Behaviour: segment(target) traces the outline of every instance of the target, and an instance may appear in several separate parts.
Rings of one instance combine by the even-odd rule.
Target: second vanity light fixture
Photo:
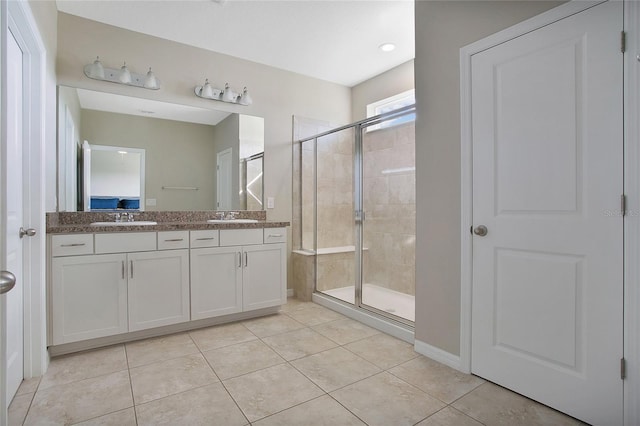
[[[224,89],[214,88],[206,78],[204,86],[196,86],[194,89],[196,96],[203,98],[248,106],[252,104],[252,99],[248,92],[247,88],[245,86],[242,93],[237,93],[230,88],[227,82]]]
[[[150,67],[146,75],[134,73],[129,70],[125,62],[120,69],[104,68],[98,56],[92,64],[89,64],[84,67],[84,72],[87,77],[98,80],[106,81],[154,90],[160,89],[160,80],[156,78]]]

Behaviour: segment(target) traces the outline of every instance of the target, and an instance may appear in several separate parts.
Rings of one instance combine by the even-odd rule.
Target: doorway
[[[471,372],[592,424],[623,424],[623,383],[619,365],[623,354],[623,244],[624,220],[620,202],[624,190],[623,79],[623,56],[620,49],[620,33],[623,27],[623,2],[607,2],[562,15],[534,28],[515,28],[501,40],[493,36],[492,45],[481,47],[482,41],[464,49],[462,69],[469,77],[463,84],[463,107],[469,107],[468,121],[463,120],[468,165],[463,180],[468,203],[463,226],[465,233],[463,267],[471,284],[466,300],[470,305],[470,360]]]

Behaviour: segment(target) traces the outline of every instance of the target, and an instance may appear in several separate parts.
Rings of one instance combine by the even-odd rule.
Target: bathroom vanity
[[[276,312],[286,301],[286,259],[287,223],[259,221],[254,223],[210,223],[205,220],[172,222],[158,221],[156,225],[135,225],[123,226],[104,224],[97,226],[86,223],[48,226],[49,344],[53,354],[62,353],[216,324]]]

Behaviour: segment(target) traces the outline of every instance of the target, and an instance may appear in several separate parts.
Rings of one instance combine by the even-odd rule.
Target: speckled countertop
[[[48,234],[94,233],[113,232],[166,231],[183,230],[224,229],[247,229],[284,227],[289,226],[290,222],[272,221],[266,221],[266,211],[240,211],[236,218],[243,219],[254,219],[260,221],[255,223],[208,223],[207,219],[216,219],[216,211],[187,211],[183,212],[144,212],[136,213],[135,221],[156,221],[157,225],[98,226],[90,225],[94,222],[114,222],[113,213],[95,212],[69,212],[47,213],[46,226]]]

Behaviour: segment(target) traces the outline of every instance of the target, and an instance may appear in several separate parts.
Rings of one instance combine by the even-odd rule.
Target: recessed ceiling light
[[[392,43],[385,43],[381,45],[378,48],[384,52],[390,52],[394,50],[396,46]]]

